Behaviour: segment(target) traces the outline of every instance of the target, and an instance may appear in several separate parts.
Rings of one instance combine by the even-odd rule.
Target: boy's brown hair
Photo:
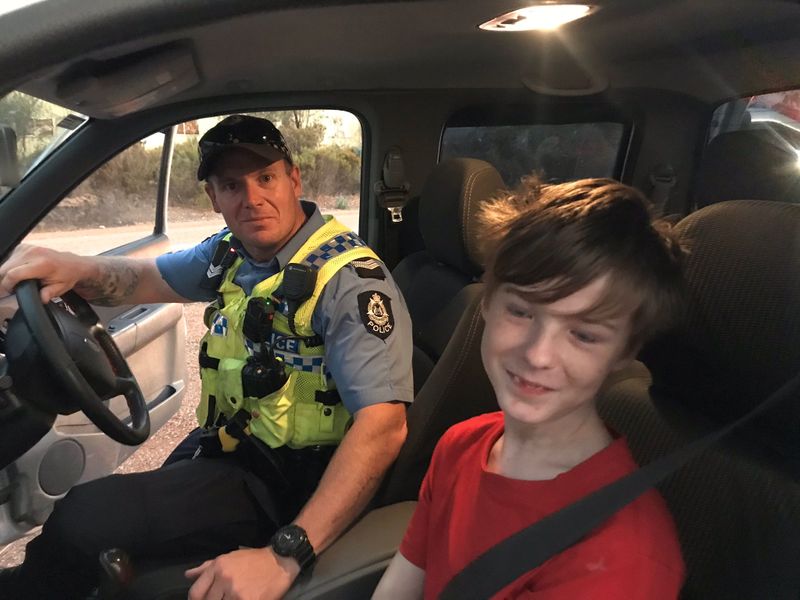
[[[594,317],[615,316],[631,310],[631,334],[627,349],[633,353],[648,339],[668,326],[680,308],[683,290],[681,265],[683,252],[667,222],[652,220],[649,202],[638,190],[610,179],[585,179],[562,184],[544,185],[535,178],[526,178],[519,189],[487,203],[480,214],[484,226],[483,251],[485,266],[486,299],[490,299],[500,284],[507,283],[526,288],[526,295],[535,303],[550,303],[570,295],[606,274],[610,274],[611,284],[605,297],[589,311]]]

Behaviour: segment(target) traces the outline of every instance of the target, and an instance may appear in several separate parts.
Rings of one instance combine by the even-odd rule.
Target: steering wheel
[[[15,290],[17,301],[31,336],[52,375],[66,393],[101,431],[118,442],[128,445],[138,445],[146,440],[150,431],[150,420],[142,391],[123,355],[111,336],[102,325],[97,314],[85,299],[73,292],[68,292],[62,296],[63,303],[51,302],[45,305],[41,301],[38,280],[28,280],[19,283]],[[105,401],[120,395],[124,396],[130,412],[130,424],[126,424],[107,407]]]

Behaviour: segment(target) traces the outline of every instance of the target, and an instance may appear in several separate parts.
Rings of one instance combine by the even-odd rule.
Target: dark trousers
[[[31,599],[37,600],[83,598],[97,585],[100,575],[99,552],[111,548],[122,548],[135,560],[145,558],[151,560],[196,557],[198,562],[245,546],[258,547],[266,545],[275,529],[295,516],[314,489],[303,484],[306,480],[319,480],[327,460],[298,469],[294,461],[302,462],[307,451],[283,452],[289,457],[282,462],[293,485],[276,493],[266,481],[251,470],[252,457],[238,453],[215,458],[185,459],[196,449],[196,440],[190,435],[160,469],[149,472],[110,476],[77,486],[56,504],[40,535],[28,544],[16,590],[0,589],[0,598]]]

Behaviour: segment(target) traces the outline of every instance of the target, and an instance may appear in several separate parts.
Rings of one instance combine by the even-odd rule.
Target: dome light
[[[593,12],[597,7],[584,4],[540,4],[515,10],[492,19],[480,25],[479,28],[484,30],[505,32],[538,30],[543,31],[552,31],[565,24],[586,16]]]

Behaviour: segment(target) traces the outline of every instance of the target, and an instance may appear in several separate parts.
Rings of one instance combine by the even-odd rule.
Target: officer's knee
[[[109,517],[117,520],[121,517],[115,508],[114,494],[108,495],[109,487],[114,487],[114,481],[97,480],[74,487],[66,496],[55,503],[54,508],[43,529],[43,533],[52,539],[58,539],[61,544],[65,544],[80,552],[93,555],[113,544],[115,536],[113,524],[109,522]],[[114,476],[105,479],[111,480]]]

